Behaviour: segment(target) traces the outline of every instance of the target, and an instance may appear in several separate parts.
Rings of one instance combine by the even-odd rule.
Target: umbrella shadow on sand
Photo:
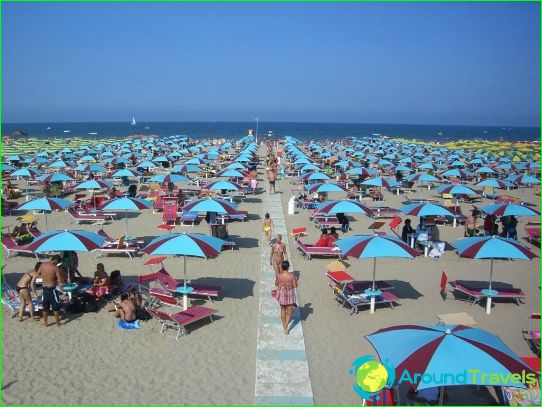
[[[230,239],[235,242],[238,248],[252,248],[259,247],[259,240],[254,238],[245,237],[241,237],[234,235],[229,235]]]
[[[259,220],[261,219],[260,215],[256,214],[252,214],[252,213],[248,215],[248,220]]]
[[[221,297],[224,298],[224,297],[238,299],[242,299],[254,296],[254,291],[255,281],[245,278],[212,277],[203,277],[190,280],[192,284],[204,284],[220,286],[223,290]]]
[[[395,287],[392,291],[398,298],[403,299],[417,299],[424,296],[423,294],[416,290],[409,282],[398,280],[386,280],[386,282]]]
[[[244,202],[249,203],[260,203],[263,201],[259,198],[257,198],[249,196],[245,196],[244,198]]]

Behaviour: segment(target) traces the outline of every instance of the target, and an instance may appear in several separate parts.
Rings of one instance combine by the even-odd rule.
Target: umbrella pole
[[[48,231],[48,225],[47,216],[47,212],[45,211],[44,210],[45,220],[46,231]]]
[[[184,285],[183,302],[183,306],[184,310],[187,310],[188,306],[188,299],[186,287],[186,280],[187,282],[186,275],[186,256],[183,256],[184,266]]]
[[[128,227],[127,212],[129,211],[125,210],[125,223],[126,231],[126,235],[125,239],[128,239]]]
[[[439,399],[439,406],[442,406],[444,402],[444,396],[445,388],[443,385],[441,388],[440,386]]]
[[[491,295],[490,295],[487,297],[486,306],[486,314],[488,314],[488,316],[491,312],[491,307],[492,299]],[[492,285],[493,265],[493,259],[491,259],[490,274],[489,289],[489,293],[491,294],[492,289]]]
[[[375,295],[375,284],[376,264],[376,257],[374,257],[373,260],[373,275],[372,290],[373,292],[370,299],[370,313],[373,314],[374,314],[375,310],[375,304],[376,300]]]

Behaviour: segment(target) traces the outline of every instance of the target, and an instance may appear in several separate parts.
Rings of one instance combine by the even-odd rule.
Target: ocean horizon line
[[[258,120],[259,124],[310,124],[365,125],[413,126],[425,126],[436,127],[440,126],[451,127],[460,127],[501,128],[505,129],[510,128],[517,128],[540,129],[540,126],[530,125],[518,125],[510,124],[506,125],[498,124],[474,124],[426,123],[404,122],[373,122],[339,121],[300,121],[290,120],[286,121],[276,120]],[[123,121],[118,120],[112,121],[96,121],[26,121],[22,122],[16,121],[2,121],[1,125],[37,125],[42,124],[46,125],[65,124],[125,124],[130,122],[125,120]],[[255,123],[256,119],[251,120],[138,120],[138,123],[229,123],[234,124],[251,123]]]

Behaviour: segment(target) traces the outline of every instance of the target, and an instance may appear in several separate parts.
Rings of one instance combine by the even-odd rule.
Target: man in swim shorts
[[[116,311],[115,316],[122,318],[125,322],[130,323],[135,322],[137,318],[136,315],[136,309],[135,305],[133,301],[129,299],[128,293],[123,293],[121,296],[121,302],[116,305]]]
[[[57,287],[62,288],[63,282],[61,272],[58,266],[60,263],[60,258],[58,255],[54,255],[49,262],[43,262],[38,270],[38,276],[42,276],[42,296],[43,316],[44,326],[48,327],[48,313],[50,309],[52,309],[57,327],[60,327],[60,312],[61,304],[57,290],[56,292]]]
[[[273,194],[276,193],[275,188],[276,176],[276,172],[272,169],[270,169],[268,173],[269,186],[270,186],[269,192],[271,195],[271,190]]]

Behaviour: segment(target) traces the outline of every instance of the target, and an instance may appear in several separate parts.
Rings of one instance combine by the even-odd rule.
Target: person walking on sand
[[[272,167],[268,172],[269,187],[269,191],[270,195],[271,193],[275,194],[276,192],[275,188],[276,178],[276,172],[275,172]]]
[[[250,186],[252,190],[253,195],[256,194],[257,182],[258,174],[256,168],[255,168],[250,171],[249,176],[250,182]]]
[[[280,272],[281,268],[281,263],[287,259],[286,245],[282,240],[282,234],[277,234],[275,241],[271,248],[270,263],[273,267],[277,277]]]
[[[273,222],[271,218],[270,220],[270,216],[267,212],[264,217],[263,224],[263,230],[267,239],[268,242],[270,242],[273,229]]]
[[[283,326],[284,334],[288,335],[289,331],[288,327],[292,318],[293,308],[296,301],[295,298],[295,290],[298,286],[297,281],[293,273],[289,272],[289,262],[285,260],[281,262],[280,272],[277,276],[275,283],[277,287],[277,299],[280,305],[281,311],[281,319]]]
[[[60,327],[60,312],[61,305],[57,290],[57,287],[62,289],[63,282],[61,272],[58,266],[60,263],[60,258],[58,255],[54,255],[49,262],[43,262],[38,270],[38,276],[42,276],[42,287],[43,323],[46,328],[48,325],[48,313],[50,309],[52,309],[57,327]]]

